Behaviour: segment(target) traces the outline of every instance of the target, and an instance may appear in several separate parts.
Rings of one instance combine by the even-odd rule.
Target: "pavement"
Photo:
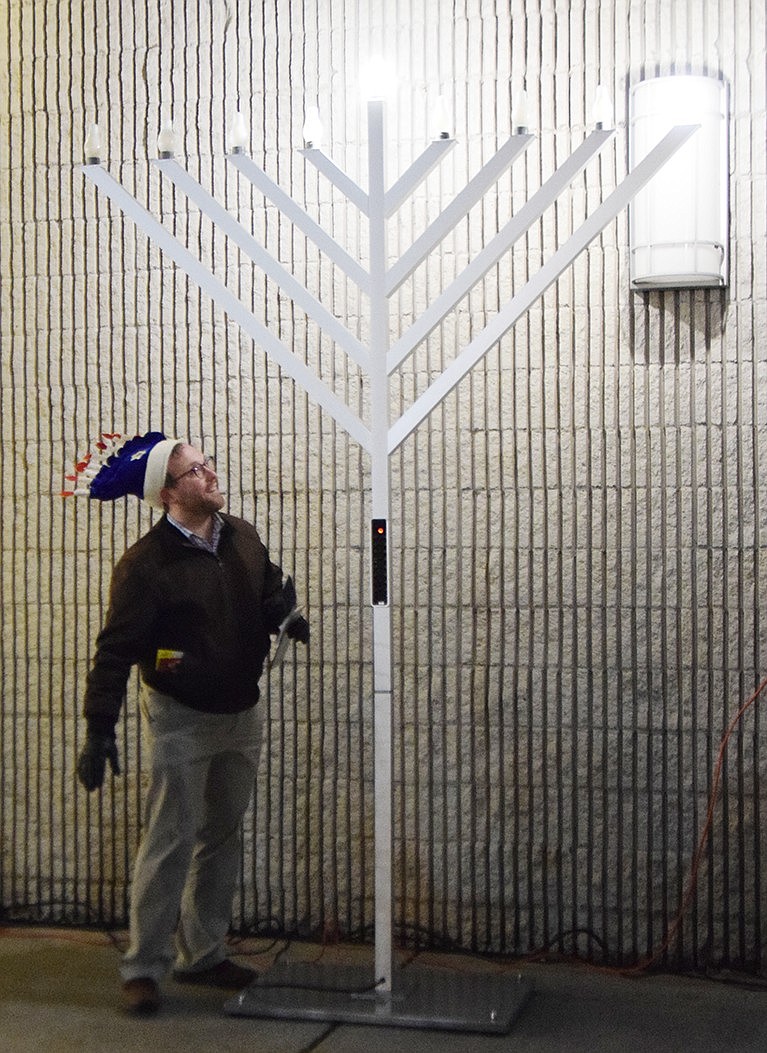
[[[427,953],[399,955],[394,990],[388,997],[356,987],[356,978],[367,977],[373,987],[373,949],[367,946],[258,940],[232,941],[234,959],[259,971],[257,983],[240,994],[165,981],[161,1011],[149,1018],[133,1018],[122,1009],[118,970],[123,934],[112,937],[96,931],[0,927],[0,1053],[209,1053],[220,1050],[247,1053],[545,1053],[576,1050],[591,1053],[767,1053],[767,981],[736,975],[714,980],[656,973],[631,977],[574,963],[499,962],[471,956]],[[484,1024],[486,998],[499,1007],[498,1022]],[[453,1007],[457,1019],[481,1030],[469,1031],[450,1020]],[[402,1025],[415,1002],[417,1024]],[[341,1005],[341,1019],[329,1019],[335,1005]],[[487,1028],[504,1026],[506,1033],[488,1033]],[[352,978],[354,987],[336,982]]]

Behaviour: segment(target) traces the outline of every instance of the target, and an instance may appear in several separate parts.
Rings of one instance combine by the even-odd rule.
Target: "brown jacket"
[[[191,708],[208,712],[237,712],[255,705],[259,697],[258,682],[271,640],[289,609],[282,592],[282,570],[271,562],[254,526],[240,519],[222,514],[224,521],[216,556],[197,547],[164,517],[126,552],[113,571],[107,617],[97,640],[93,663],[87,679],[84,713],[91,728],[109,732],[117,722],[131,666],[138,665],[143,681]]]

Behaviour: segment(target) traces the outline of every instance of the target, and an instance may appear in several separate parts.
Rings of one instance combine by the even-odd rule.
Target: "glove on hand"
[[[284,602],[288,611],[292,610],[296,606],[297,600],[297,596],[295,586],[292,577],[288,576],[283,585],[282,592]]]
[[[310,627],[308,621],[302,616],[296,616],[287,626],[285,630],[287,636],[291,639],[295,640],[304,644],[308,644],[310,636]]]
[[[77,774],[81,783],[88,791],[92,791],[102,786],[104,779],[107,758],[115,775],[120,775],[120,770],[116,740],[114,734],[107,734],[88,730],[84,746],[80,754],[77,765]]]
[[[310,627],[306,619],[295,611],[297,596],[292,577],[288,576],[284,583],[282,591],[283,600],[286,605],[288,611],[292,613],[285,629],[286,635],[291,639],[308,645],[310,634]]]

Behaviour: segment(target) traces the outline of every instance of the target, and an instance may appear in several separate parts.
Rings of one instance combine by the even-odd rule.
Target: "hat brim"
[[[173,450],[183,441],[176,438],[166,438],[155,445],[148,454],[143,491],[143,499],[152,506],[160,509],[164,508],[160,493],[166,484],[168,462]]]

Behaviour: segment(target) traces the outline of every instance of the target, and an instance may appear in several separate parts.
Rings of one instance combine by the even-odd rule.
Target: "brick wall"
[[[656,949],[677,913],[701,831],[721,738],[728,722],[765,673],[762,604],[766,536],[759,519],[765,476],[765,17],[762,5],[733,0],[671,5],[659,0],[415,3],[393,7],[342,0],[263,4],[201,0],[169,5],[10,1],[0,19],[0,235],[2,642],[2,909],[12,916],[76,922],[124,923],[142,792],[141,740],[132,682],[119,734],[127,772],[97,800],[75,787],[82,687],[114,560],[152,521],[138,502],[104,507],[58,497],[64,470],[101,429],[131,433],[153,427],[194,439],[218,456],[233,512],[255,518],[275,557],[295,576],[313,627],[313,644],[263,680],[270,739],[248,828],[236,926],[371,935],[373,912],[371,650],[366,547],[369,487],[367,456],[86,182],[79,169],[87,125],[99,120],[109,170],[188,244],[331,389],[367,418],[371,402],[365,375],[151,168],[157,132],[171,115],[181,136],[180,158],[365,343],[369,338],[366,297],[223,163],[226,130],[238,107],[249,117],[252,156],[364,263],[368,244],[358,217],[300,157],[305,98],[322,109],[327,154],[365,185],[366,128],[355,84],[369,54],[384,52],[397,74],[387,106],[389,175],[392,181],[429,141],[434,100],[445,95],[458,144],[391,224],[389,250],[395,259],[508,136],[515,97],[526,87],[536,142],[392,299],[393,342],[587,134],[596,84],[607,84],[615,100],[617,137],[604,153],[406,362],[392,384],[392,413],[404,410],[626,173],[626,92],[639,78],[677,71],[720,75],[730,83],[731,281],[727,291],[629,292],[626,215],[619,217],[403,445],[393,459],[395,922],[401,938],[518,953],[543,947],[623,963]],[[758,705],[749,710],[728,748],[721,793],[690,913],[663,960],[673,967],[725,962],[760,969],[766,933],[763,722]]]

